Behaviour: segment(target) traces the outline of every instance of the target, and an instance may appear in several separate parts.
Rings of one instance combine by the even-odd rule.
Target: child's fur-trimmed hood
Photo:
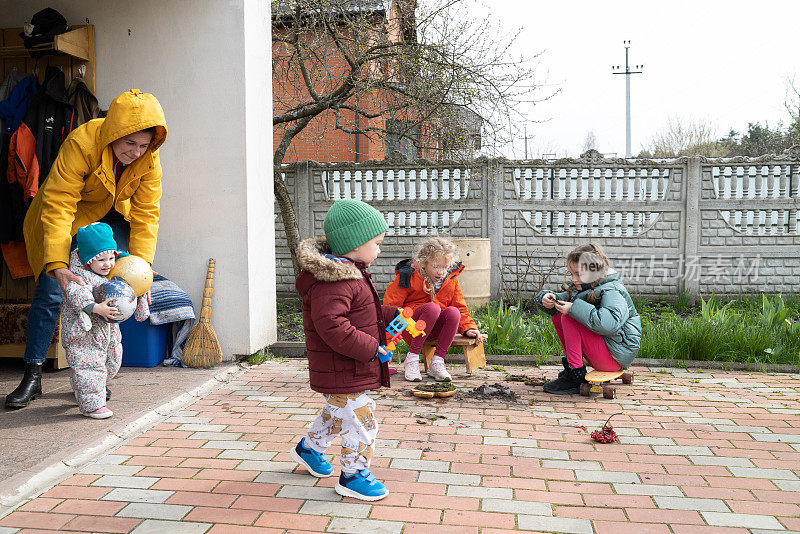
[[[358,267],[353,261],[335,259],[325,237],[315,237],[303,241],[297,246],[296,254],[300,268],[306,271],[319,281],[326,282],[334,282],[346,280],[355,280],[364,278]]]

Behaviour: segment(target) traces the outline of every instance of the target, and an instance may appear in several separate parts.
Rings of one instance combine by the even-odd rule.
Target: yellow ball
[[[129,256],[118,258],[115,265],[109,273],[108,279],[119,278],[125,281],[133,288],[134,292],[137,297],[141,296],[150,289],[153,279],[153,271],[149,264],[141,258],[130,254]]]

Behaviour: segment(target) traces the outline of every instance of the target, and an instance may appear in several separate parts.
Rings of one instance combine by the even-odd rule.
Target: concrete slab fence
[[[562,256],[576,245],[591,241],[602,245],[632,293],[675,297],[682,291],[689,294],[800,293],[800,146],[780,154],[751,158],[708,159],[701,156],[668,160],[607,159],[592,149],[576,159],[518,161],[481,159],[465,164],[420,161],[331,164],[300,162],[284,166],[283,175],[298,215],[301,238],[322,234],[324,216],[332,202],[341,198],[357,198],[376,206],[385,216],[390,228],[381,255],[371,269],[380,292],[394,276],[393,265],[412,254],[415,245],[427,236],[437,233],[452,237],[482,237],[491,239],[492,261],[491,293],[496,296],[502,291],[528,296],[543,284],[551,288],[566,280]],[[277,204],[275,210],[278,294],[294,295],[294,275]]]

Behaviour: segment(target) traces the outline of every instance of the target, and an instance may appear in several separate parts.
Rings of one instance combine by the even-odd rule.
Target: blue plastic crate
[[[153,367],[161,364],[165,359],[167,347],[168,324],[153,325],[147,320],[140,322],[132,317],[120,324],[123,350],[122,366],[131,367]]]

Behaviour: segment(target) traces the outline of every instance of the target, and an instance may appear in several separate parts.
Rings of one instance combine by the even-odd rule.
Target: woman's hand
[[[143,295],[142,296],[146,298],[146,299],[148,306],[152,306],[152,297],[151,292],[148,288],[148,291]],[[153,277],[157,276],[160,274],[159,273],[153,270]]]
[[[564,301],[556,301],[555,306],[556,310],[564,315],[568,315],[570,310],[572,306],[572,302]]]
[[[102,302],[94,305],[92,312],[103,317],[106,321],[110,321],[117,320],[119,313],[118,308],[110,305],[109,302],[113,299],[109,298]]]
[[[478,342],[483,342],[487,337],[487,335],[480,332],[476,329],[470,329],[466,331],[463,334],[465,337],[476,338]]]
[[[551,293],[546,293],[542,299],[542,306],[548,309],[552,309],[556,304],[556,298],[555,294]]]
[[[70,282],[74,282],[81,286],[85,285],[84,280],[77,275],[66,268],[58,268],[53,270],[53,275],[61,288],[62,292],[66,293],[66,287]]]

